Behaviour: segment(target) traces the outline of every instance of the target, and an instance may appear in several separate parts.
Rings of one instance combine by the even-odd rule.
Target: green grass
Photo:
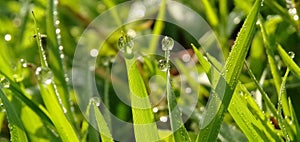
[[[77,43],[87,26],[99,15],[125,1],[126,0],[82,1],[59,0],[58,5],[55,0],[19,1],[8,1],[0,0],[0,7],[0,97],[1,101],[0,122],[0,141],[11,141],[15,142],[32,141],[44,142],[57,141],[69,142],[81,141],[85,142],[98,141],[113,141],[116,135],[126,136],[123,141],[219,141],[300,141],[300,104],[298,104],[300,87],[300,43],[299,3],[295,1],[287,5],[285,0],[247,0],[242,2],[238,0],[204,0],[198,1],[177,0],[185,5],[194,10],[206,20],[216,36],[207,36],[207,41],[213,41],[212,37],[216,37],[222,50],[225,60],[223,64],[206,51],[191,35],[176,25],[163,21],[167,17],[181,18],[180,14],[168,6],[169,0],[162,0],[160,5],[155,10],[150,12],[158,20],[146,19],[123,25],[125,9],[111,9],[110,25],[117,25],[119,29],[110,34],[99,51],[94,71],[86,70],[82,76],[72,76],[73,62]],[[156,35],[140,44],[139,39],[131,39],[125,32],[135,30],[137,37],[149,34],[160,35],[165,35],[172,38],[183,46],[189,52],[185,53],[175,48],[160,55],[146,54],[161,50],[161,39]],[[183,100],[184,96],[189,94],[189,90],[198,90],[195,108],[185,107],[191,105],[189,100]],[[125,78],[112,74],[113,68],[115,62],[122,63]],[[72,81],[85,76],[82,92],[77,92]],[[116,118],[133,125],[130,131],[114,123]],[[194,63],[186,64],[183,58],[186,53],[190,54]],[[100,33],[98,37],[85,37],[90,44],[102,37]],[[128,96],[123,97],[129,104],[120,99],[116,87]],[[164,66],[167,70],[161,71],[161,59],[166,59]],[[153,76],[160,76],[161,82],[153,82]],[[92,89],[93,76],[98,94]],[[121,47],[117,47],[120,37],[123,37]],[[202,78],[198,79],[200,75],[206,75],[207,79]],[[144,49],[136,52],[137,46]],[[151,90],[153,86],[157,88],[157,92]],[[175,60],[169,60],[169,51],[171,56]],[[83,67],[87,67],[91,62],[87,62]],[[82,109],[82,101],[87,105]],[[195,30],[201,29],[200,24]],[[186,116],[189,111],[192,116]],[[130,47],[133,42],[135,48]],[[120,86],[113,86],[118,82]],[[194,67],[194,71],[189,68]]]

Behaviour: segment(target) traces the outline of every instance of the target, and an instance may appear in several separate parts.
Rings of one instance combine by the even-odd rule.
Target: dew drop
[[[168,67],[166,60],[162,59],[161,60],[160,59],[158,63],[158,67],[161,71],[165,71],[163,72],[167,71]]]
[[[60,52],[61,51],[63,50],[63,46],[61,44],[59,47]]]
[[[264,0],[261,1],[261,6],[264,6]]]
[[[91,103],[95,103],[95,105],[99,107],[101,103],[101,101],[99,97],[93,97],[90,99]]]
[[[127,34],[122,33],[124,34],[119,38],[118,43],[118,48],[119,48],[121,52],[123,52],[125,57],[128,59],[130,59],[134,57],[133,46],[134,46],[133,37]]]
[[[165,36],[162,41],[162,50],[165,51],[171,51],[173,49],[174,45],[174,40],[171,38],[167,36]]]
[[[5,41],[10,41],[12,38],[10,34],[6,34],[4,37]]]
[[[168,121],[168,117],[166,116],[162,116],[159,118],[161,122],[167,122]]]
[[[60,29],[56,29],[55,33],[56,31],[56,34],[58,34],[60,33]]]
[[[21,66],[24,68],[27,68],[28,66],[28,64],[25,59],[20,59]]]
[[[155,107],[151,110],[155,113],[156,113],[160,110],[156,107]]]
[[[0,88],[9,88],[10,87],[10,83],[9,80],[4,77],[0,78]]]
[[[48,68],[42,67],[38,67],[36,70],[35,74],[36,74],[38,80],[42,82],[43,84],[48,85],[52,83],[54,75],[53,75],[52,71]]]
[[[295,53],[293,51],[289,51],[288,54],[290,57],[291,58],[293,59],[295,57]]]
[[[192,88],[188,87],[186,88],[185,89],[185,93],[188,94],[192,93]]]

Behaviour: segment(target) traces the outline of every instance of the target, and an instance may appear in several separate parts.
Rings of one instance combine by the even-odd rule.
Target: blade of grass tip
[[[11,141],[14,142],[18,142],[22,141],[26,142],[28,141],[27,138],[25,130],[19,116],[16,112],[13,105],[9,102],[8,98],[7,98],[1,88],[0,90],[0,97],[3,103],[6,110],[7,117],[9,125]]]
[[[216,29],[219,23],[218,17],[210,2],[212,1],[205,0],[201,0],[202,3],[204,7],[205,11],[206,17],[211,26],[215,29]]]
[[[57,86],[56,87],[58,91],[63,104],[67,112],[68,117],[72,123],[73,124],[75,124],[74,116],[73,116],[71,108],[71,104],[70,100],[69,91],[65,76],[65,69],[63,65],[63,61],[61,57],[63,54],[63,47],[61,43],[61,29],[59,29],[59,23],[57,7],[59,1],[57,0],[48,0],[47,11],[46,25],[47,29],[46,28],[47,36],[47,44],[49,52],[49,63],[53,72],[54,76],[54,82],[55,82]]]
[[[240,76],[241,70],[243,66],[243,61],[244,61],[254,34],[255,32],[255,27],[258,15],[261,5],[261,0],[256,0],[254,5],[246,19],[238,36],[236,40],[232,50],[225,64],[225,68],[222,72],[223,77],[220,77],[214,87],[212,88],[216,90],[210,100],[211,104],[208,105],[207,112],[203,122],[207,124],[198,134],[197,140],[202,142],[209,141],[216,141],[218,133],[220,129],[224,116],[225,112],[227,109],[233,94],[235,88],[238,82],[238,77]],[[223,95],[224,99],[220,100],[219,95]],[[223,90],[219,88],[225,88],[225,94],[223,94]],[[226,86],[223,84],[226,83]],[[224,80],[225,77],[225,82]]]
[[[286,97],[286,91],[285,86],[287,77],[289,73],[289,69],[287,68],[286,72],[283,78],[280,89],[280,94],[278,96],[278,111],[277,109],[279,116],[279,120],[278,118],[279,125],[281,129],[286,140],[286,141],[290,142],[289,141],[293,140],[293,139],[289,133],[288,134],[287,126],[288,128],[287,124],[284,119],[282,115],[283,99],[283,97]],[[283,102],[286,103],[287,103],[288,102]],[[284,104],[286,105],[288,104]],[[287,107],[289,106],[285,106]]]
[[[205,59],[204,57],[194,45],[195,44],[191,44],[192,48],[193,48],[194,52],[195,53],[197,57],[205,72],[208,73],[211,71],[211,64],[207,61],[206,57]]]
[[[274,51],[273,51],[276,47],[274,40],[275,40],[273,35],[268,35],[263,24],[264,22],[262,18],[260,16],[260,24],[259,24],[261,32],[263,37],[264,43],[266,47],[266,51],[269,64],[271,71],[271,73],[273,77],[274,83],[276,90],[277,94],[280,94],[280,90],[281,78],[279,74],[279,71],[277,67],[277,63],[275,62]]]
[[[135,60],[130,59],[126,59],[125,58],[128,77],[130,92],[131,103],[133,120],[134,125],[135,139],[137,141],[158,141],[159,139],[157,127],[154,120],[154,116],[148,96],[145,85],[141,76],[138,69],[137,69]]]
[[[293,52],[289,52],[291,55],[290,55],[286,52],[285,51],[282,47],[282,46],[278,44],[277,47],[278,52],[280,55],[283,61],[288,67],[292,72],[295,75],[299,78],[300,78],[300,69],[298,65],[292,60],[294,59],[289,56],[292,56],[292,54],[294,54]],[[294,56],[296,55],[293,55],[293,57]]]
[[[152,34],[157,35],[161,35],[164,25],[164,22],[163,22],[166,12],[166,1],[168,0],[161,0],[161,2],[159,12],[155,22],[154,27]],[[159,36],[152,36],[150,43],[149,49],[149,53],[154,53],[158,44]]]
[[[173,91],[170,80],[170,66],[169,62],[170,58],[170,52],[173,48],[174,44],[174,40],[173,39],[166,36],[166,37],[163,38],[162,43],[162,49],[165,53],[165,56],[166,64],[162,66],[166,66],[166,93],[168,105],[169,115],[171,126],[171,127],[175,141],[184,141],[186,142],[191,141],[191,140],[186,129],[182,120],[181,112],[178,107],[177,105],[175,93]]]
[[[95,114],[97,124],[99,133],[100,133],[101,140],[104,142],[113,142],[113,139],[107,124],[105,121],[105,120],[98,107],[101,104],[96,104],[101,102],[96,102],[93,100],[92,99],[91,103],[93,107],[93,111]]]

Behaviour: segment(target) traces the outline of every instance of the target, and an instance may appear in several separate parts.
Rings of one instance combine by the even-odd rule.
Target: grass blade
[[[62,53],[62,49],[60,49],[64,47],[61,44],[61,39],[60,30],[57,23],[59,23],[57,7],[58,3],[58,0],[48,0],[47,15],[47,20],[46,18],[47,26],[47,30],[46,28],[47,34],[47,41],[49,53],[49,59],[48,57],[49,62],[48,62],[54,75],[54,80],[57,86],[57,89],[61,98],[62,102],[64,106],[67,111],[67,114],[71,122],[74,124],[74,118],[71,109],[70,101],[69,92],[68,86],[65,77],[65,70],[63,66],[63,61],[61,57]]]
[[[103,116],[99,110],[99,109],[96,103],[97,103],[99,102],[91,101],[91,104],[93,108],[92,107],[94,114],[95,112],[96,121],[98,126],[98,130],[100,134],[101,138],[102,141],[105,142],[113,142],[113,139],[110,132],[106,122],[105,121],[104,117]]]
[[[300,78],[300,70],[299,66],[295,63],[288,53],[286,52],[285,51],[281,46],[281,45],[278,44],[277,47],[278,52],[280,55],[283,61],[293,73],[295,75],[299,78]]]
[[[280,79],[279,71],[276,64],[275,59],[274,50],[276,45],[274,41],[275,40],[273,35],[271,33],[271,36],[268,34],[262,21],[263,21],[261,17],[260,20],[260,27],[264,42],[264,43],[266,46],[266,51],[268,59],[269,65],[270,65],[271,73],[273,77],[274,81],[274,83],[276,90],[277,94],[280,94],[280,90],[281,78]]]
[[[157,128],[154,119],[154,115],[152,111],[150,101],[142,78],[136,66],[136,62],[133,60],[125,59],[126,61],[126,65],[128,76],[129,85],[132,111],[134,127],[135,137],[136,141],[155,141],[159,140],[159,138]]]
[[[6,112],[9,124],[10,133],[11,137],[11,141],[14,142],[18,142],[22,141],[26,142],[28,141],[27,138],[25,130],[21,121],[19,118],[19,116],[16,112],[13,105],[9,102],[8,98],[7,98],[1,88],[0,90],[0,97],[3,103],[6,110]]]
[[[225,65],[225,70],[222,71],[222,77],[218,77],[218,83],[213,86],[213,88],[217,94],[213,93],[211,97],[210,104],[208,105],[207,112],[204,119],[204,124],[208,126],[202,127],[198,135],[197,140],[202,142],[209,141],[216,141],[217,137],[221,124],[223,120],[224,114],[227,109],[233,94],[233,92],[238,82],[238,78],[241,72],[243,66],[243,62],[245,58],[247,53],[253,36],[255,32],[255,26],[260,8],[261,0],[256,0],[256,1],[241,30],[230,54]],[[223,90],[219,88],[223,88],[226,82],[225,90],[225,94],[223,94]],[[221,99],[218,95],[224,95]]]

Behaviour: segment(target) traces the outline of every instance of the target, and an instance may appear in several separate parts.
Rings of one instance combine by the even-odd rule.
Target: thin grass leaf
[[[10,83],[10,88],[9,88],[14,94],[14,96],[21,100],[24,103],[29,107],[37,114],[38,114],[41,119],[50,127],[54,126],[53,125],[52,120],[51,122],[50,116],[46,109],[44,107],[40,106],[39,106],[33,102],[27,97],[16,83],[10,79],[9,79],[7,75],[0,71],[0,75],[1,74],[6,77],[6,78]]]
[[[290,111],[292,116],[291,118],[291,122],[288,123],[290,123],[296,137],[295,136],[295,141],[300,141],[300,136],[299,138],[300,132],[300,127],[295,111],[290,98],[288,99],[289,103]]]
[[[166,10],[166,6],[167,0],[162,0],[160,6],[159,12],[157,17],[156,20],[152,34],[157,35],[161,35],[164,25],[164,22],[163,21],[165,16]],[[156,53],[153,51],[155,51],[158,44],[159,36],[152,36],[149,47],[149,53]]]
[[[243,90],[244,92],[248,92],[245,88],[244,86],[239,83],[239,85],[237,85],[237,89],[233,95],[231,102],[229,106],[228,110],[238,125],[250,141],[251,140],[255,140],[253,139],[260,140],[264,138],[267,139],[267,138],[263,136],[267,132],[270,140],[271,139],[280,140],[278,136],[273,131],[269,131],[265,129],[264,133],[261,132],[261,129],[264,129],[264,126],[268,125],[269,123],[262,120],[263,119],[265,119],[264,116],[259,108],[257,107],[255,115],[256,114],[260,114],[261,120],[257,120],[256,118],[249,109],[246,102],[248,102],[252,99],[252,104],[249,105],[251,106],[255,106],[256,104],[252,98],[243,96],[240,95],[240,91]],[[203,66],[204,69],[209,76],[210,76],[211,72],[210,71],[211,66],[209,62],[204,58],[202,54],[200,54],[198,50],[193,46],[195,54],[197,55],[198,59],[201,64],[205,64],[207,66]],[[271,130],[271,126],[265,127]],[[260,129],[256,129],[256,127],[260,128]],[[245,99],[248,98],[248,101]],[[253,124],[254,125],[249,125],[249,124]]]
[[[157,129],[154,118],[154,116],[148,96],[145,85],[139,71],[136,66],[136,62],[133,60],[126,59],[126,65],[128,77],[130,92],[131,103],[133,120],[134,125],[135,139],[137,141],[155,141],[159,140],[159,137]]]
[[[104,117],[103,116],[99,110],[98,105],[97,107],[96,102],[92,101],[91,103],[93,111],[95,114],[97,124],[99,133],[100,133],[101,139],[104,142],[113,142],[113,138],[112,137],[109,129],[106,122],[105,121]]]
[[[59,134],[63,141],[66,142],[72,141],[75,142],[79,141],[77,134],[75,130],[72,125],[72,121],[70,121],[67,113],[68,111],[64,106],[56,85],[54,81],[53,80],[53,75],[52,71],[48,68],[48,64],[44,49],[47,44],[45,40],[41,34],[39,32],[37,27],[36,29],[37,41],[39,46],[38,47],[40,56],[42,67],[37,67],[36,72],[38,83],[43,101],[51,117],[51,119]],[[53,9],[54,2],[51,0],[49,0],[51,12],[55,11]],[[50,35],[55,37],[51,39],[56,40],[55,33]],[[51,24],[51,19],[53,24],[53,17],[49,18]],[[71,116],[72,115],[70,110],[69,112]],[[50,29],[51,29],[55,27],[50,27]],[[56,61],[57,64],[58,63],[60,61]],[[53,42],[56,43],[57,45],[57,42]],[[50,44],[51,46],[51,41]]]
[[[63,61],[61,57],[63,50],[58,48],[63,48],[62,44],[61,43],[61,39],[60,30],[57,23],[59,23],[57,7],[58,3],[58,0],[48,0],[47,15],[46,21],[47,25],[46,24],[47,30],[46,28],[47,36],[47,43],[46,47],[48,51],[49,49],[49,58],[47,59],[50,67],[53,72],[54,76],[54,81],[57,85],[57,89],[61,98],[62,102],[64,106],[67,111],[67,114],[72,124],[75,124],[74,116],[73,116],[71,108],[69,93],[69,89],[66,81],[65,74],[65,70],[63,65]]]
[[[287,69],[282,81],[280,89],[280,93],[278,97],[278,111],[277,109],[279,116],[279,120],[278,118],[279,124],[279,125],[281,129],[286,140],[287,141],[289,142],[290,141],[294,139],[290,136],[292,135],[288,133],[287,127],[288,127],[286,123],[284,123],[285,121],[282,115],[281,116],[282,112],[283,104],[285,109],[284,108],[285,113],[286,113],[290,114],[288,109],[290,109],[285,106],[289,104],[287,104],[286,91],[285,86],[287,77],[289,73],[289,69]]]
[[[170,121],[173,132],[174,140],[177,141],[183,141],[187,142],[191,141],[191,140],[186,129],[182,120],[181,112],[178,107],[175,94],[171,86],[169,68],[168,68],[166,72],[167,76],[166,78],[167,78],[166,92],[168,104]],[[178,68],[182,68],[184,67],[181,63],[180,65],[180,61],[176,61],[176,62],[180,67]],[[194,88],[192,89],[196,89],[195,83],[196,82],[192,83],[189,84]],[[193,80],[189,75],[186,77],[192,80]],[[183,74],[187,74],[186,72]],[[193,85],[191,84],[195,84]]]
[[[219,22],[217,14],[213,8],[211,4],[211,1],[205,0],[201,0],[202,3],[204,7],[205,11],[206,17],[211,26],[215,28],[218,26]]]
[[[260,29],[263,37],[264,43],[266,47],[266,51],[270,68],[271,69],[271,73],[273,77],[274,83],[276,90],[277,94],[280,94],[280,90],[281,78],[279,74],[279,69],[278,71],[277,65],[275,61],[274,49],[276,48],[275,39],[273,34],[268,34],[266,30],[265,31],[265,26],[262,24],[264,23],[262,18],[260,18]]]
[[[277,50],[281,57],[283,61],[293,73],[295,75],[299,78],[300,78],[300,70],[299,66],[295,63],[288,53],[283,49],[281,45],[278,44],[277,46]]]
[[[77,142],[79,141],[76,132],[72,126],[65,113],[65,111],[63,107],[61,107],[61,103],[59,100],[55,87],[56,86],[52,83],[48,85],[44,84],[40,79],[38,82],[43,100],[48,111],[51,117],[51,119],[58,132],[60,136],[64,142],[68,142],[72,141],[73,142]]]
[[[217,136],[222,122],[224,117],[224,114],[227,109],[233,94],[235,88],[238,82],[238,78],[241,72],[243,66],[243,62],[245,58],[247,53],[253,36],[255,32],[255,26],[260,8],[261,0],[256,0],[256,1],[250,13],[247,17],[245,22],[238,36],[231,52],[226,62],[225,66],[225,70],[222,71],[222,77],[218,77],[218,83],[214,84],[213,88],[216,92],[211,95],[214,95],[210,97],[210,103],[206,110],[207,112],[204,119],[203,123],[208,125],[201,129],[198,135],[197,140],[202,142],[209,141],[216,141]],[[223,94],[222,88],[225,89],[225,93]],[[220,99],[219,95],[223,96]]]
[[[6,112],[9,124],[10,133],[11,137],[11,141],[14,142],[21,142],[19,141],[27,142],[27,136],[24,128],[19,117],[19,114],[17,114],[15,109],[13,105],[9,102],[8,98],[7,98],[1,88],[0,91],[0,97],[3,103],[6,110]]]

